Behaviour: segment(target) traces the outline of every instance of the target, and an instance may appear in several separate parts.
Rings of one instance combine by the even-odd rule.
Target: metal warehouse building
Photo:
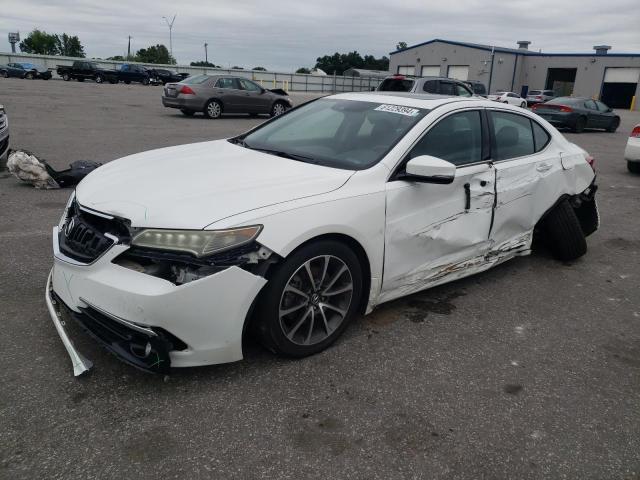
[[[614,108],[630,108],[633,96],[637,98],[635,109],[640,109],[640,54],[622,53],[609,53],[610,47],[605,45],[593,47],[595,53],[546,53],[529,50],[530,41],[518,41],[519,48],[507,48],[437,39],[390,53],[390,71],[394,73],[423,76],[442,76],[465,80],[476,80],[482,82],[489,92],[501,90],[517,92],[524,97],[529,89],[554,89],[557,95],[569,95],[598,98]]]

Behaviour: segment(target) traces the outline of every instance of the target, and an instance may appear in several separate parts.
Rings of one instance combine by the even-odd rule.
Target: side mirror
[[[403,179],[411,181],[440,184],[448,184],[453,182],[455,178],[456,166],[448,161],[435,157],[426,155],[422,155],[409,160],[406,166],[406,173]]]

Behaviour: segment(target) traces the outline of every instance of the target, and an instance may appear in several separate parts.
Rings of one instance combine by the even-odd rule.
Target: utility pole
[[[167,18],[168,17],[163,16],[163,18],[167,24],[169,28],[170,36],[170,56],[173,57],[172,48],[172,28],[177,14],[175,14],[172,19],[170,23]]]
[[[207,51],[208,43],[205,42],[204,44],[205,54],[205,62],[208,63],[208,53]]]
[[[127,59],[128,61],[131,57],[131,38],[132,38],[129,34],[128,39],[128,46],[127,55]]]

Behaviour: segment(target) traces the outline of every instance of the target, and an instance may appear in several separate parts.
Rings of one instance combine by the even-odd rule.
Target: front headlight
[[[200,230],[180,230],[146,229],[137,234],[132,241],[132,245],[163,250],[188,252],[198,257],[202,257],[217,253],[249,243],[257,237],[262,229],[262,225],[249,226],[223,230],[204,231]]]
[[[62,230],[68,219],[69,213],[69,209],[71,205],[75,198],[75,189],[71,194],[67,202],[62,215],[59,221],[58,226],[59,230]]]

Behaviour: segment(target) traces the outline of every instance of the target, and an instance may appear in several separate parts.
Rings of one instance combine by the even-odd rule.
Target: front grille
[[[8,137],[1,141],[0,142],[0,156],[4,154],[4,153],[7,149],[9,144],[9,139]]]
[[[109,234],[123,241],[129,241],[129,230],[124,220],[116,218],[107,218],[81,210],[75,200],[70,206],[66,214],[66,219],[59,233],[59,248],[62,253],[78,261],[85,263],[90,263],[94,261],[107,251],[115,243],[113,239],[105,234]]]
[[[6,128],[7,124],[6,117],[4,114],[0,114],[0,131],[2,131]]]

